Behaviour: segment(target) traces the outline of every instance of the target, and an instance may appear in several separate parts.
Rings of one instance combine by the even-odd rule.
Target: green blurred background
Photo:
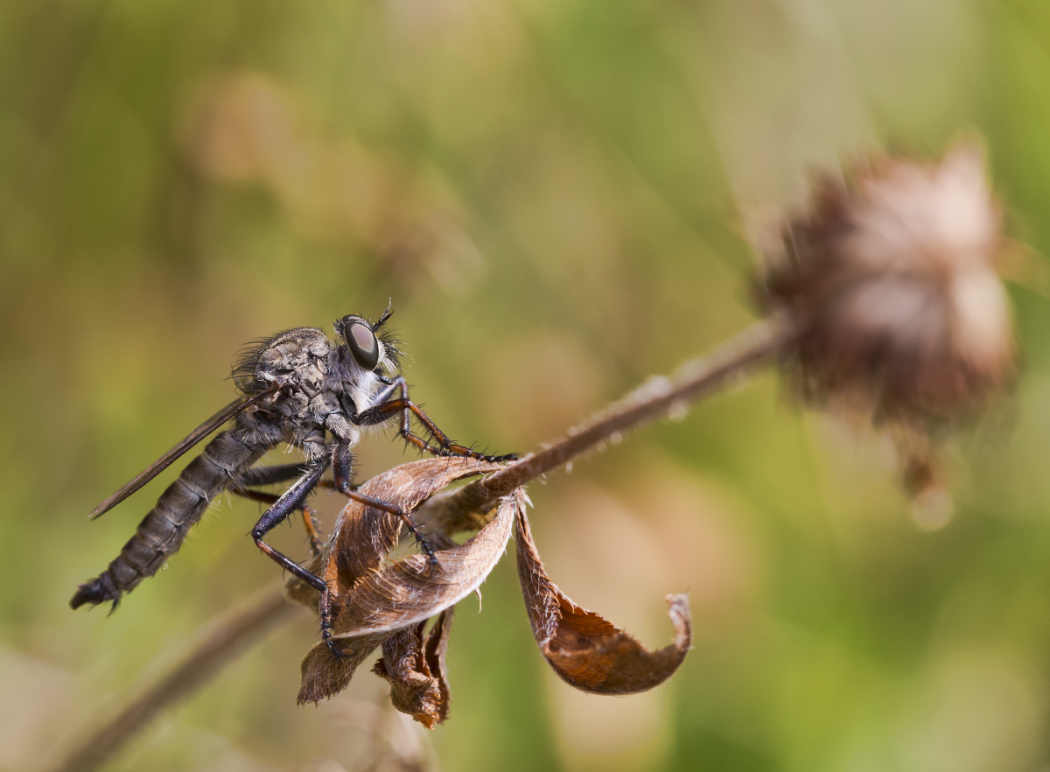
[[[219,502],[163,573],[141,585],[113,616],[69,611],[71,591],[108,564],[175,470],[94,524],[85,518],[92,507],[232,397],[228,363],[246,341],[297,325],[325,326],[347,312],[376,317],[392,297],[414,395],[455,439],[526,452],[641,381],[707,349],[749,322],[748,283],[757,264],[743,236],[752,221],[801,200],[810,171],[882,142],[934,155],[962,130],[985,136],[995,186],[1007,203],[1012,233],[1042,251],[1050,250],[1050,6],[1039,0],[316,0],[39,0],[0,3],[0,577],[0,769],[30,769],[179,653],[203,623],[279,575],[245,535],[260,509],[248,501]],[[427,737],[443,770],[618,770],[1028,772],[1050,769],[1050,307],[1041,259],[1033,250],[1012,293],[1026,362],[1012,399],[952,450],[954,514],[949,523],[917,520],[897,486],[895,462],[884,441],[798,411],[773,375],[696,408],[682,421],[651,427],[531,489],[536,539],[552,576],[570,596],[657,647],[671,639],[662,595],[689,590],[696,622],[696,647],[672,681],[645,696],[611,699],[575,694],[546,670],[531,637],[510,558],[485,583],[483,614],[473,598],[461,603],[451,641],[452,719]],[[354,770],[369,749],[369,705],[383,704],[384,684],[363,669],[348,692],[318,709],[295,708],[299,662],[317,634],[306,613],[256,647],[112,762],[111,770]],[[416,456],[382,435],[363,444],[364,475]],[[276,544],[304,556],[300,530],[284,528]],[[329,525],[338,502],[319,495]]]

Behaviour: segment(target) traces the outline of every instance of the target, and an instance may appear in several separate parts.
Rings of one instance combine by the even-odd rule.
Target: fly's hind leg
[[[317,558],[322,554],[325,544],[325,539],[321,533],[319,520],[314,514],[313,510],[304,505],[302,508],[303,522],[306,533],[309,541],[311,557]]]
[[[377,398],[378,404],[354,416],[354,422],[360,425],[372,425],[383,423],[400,413],[401,423],[398,434],[408,443],[427,453],[437,456],[452,456],[467,457],[490,462],[502,462],[517,459],[516,453],[497,456],[482,454],[450,440],[419,406],[409,399],[407,384],[403,376],[398,376]],[[432,444],[412,432],[411,419],[413,415],[419,420],[436,444]],[[396,390],[400,393],[400,398],[390,399]]]
[[[325,587],[320,593],[319,613],[320,612],[322,640],[337,659],[345,657],[332,637],[331,632],[334,617],[331,592],[330,588],[325,583]],[[301,508],[304,524],[310,543],[311,556],[317,558],[321,553],[324,546],[324,541],[319,532],[319,524],[310,507],[302,503]],[[280,499],[278,495],[253,490],[241,489],[233,489],[232,492],[251,500],[263,502],[273,505]]]
[[[253,490],[257,486],[273,485],[300,477],[309,470],[309,463],[302,463],[255,467],[247,470],[238,475],[229,489],[232,494],[271,505],[277,502],[279,495]],[[312,556],[316,557],[322,551],[325,539],[321,534],[319,522],[312,509],[304,504],[300,508],[302,512],[304,527],[308,537]]]
[[[321,593],[327,591],[327,584],[322,579],[267,544],[263,539],[266,533],[282,522],[294,511],[303,507],[305,499],[315,488],[327,468],[327,453],[319,461],[309,466],[304,474],[283,494],[274,501],[251,530],[251,535],[257,546],[274,561]]]
[[[307,472],[311,467],[308,462],[296,463],[266,466],[259,466],[248,469],[240,473],[233,479],[231,488],[238,488],[242,489],[273,485],[297,479]]]
[[[320,523],[312,508],[303,503],[300,507],[303,518],[304,527],[309,541],[311,556],[316,558],[323,551],[325,540],[320,530]],[[229,492],[247,499],[272,505],[278,501],[279,496],[275,494],[243,488],[231,488]]]
[[[231,490],[234,494],[270,505],[252,531],[252,535],[261,550],[285,568],[320,592],[319,607],[322,639],[333,655],[340,659],[345,656],[331,635],[334,615],[332,593],[326,582],[266,544],[261,537],[282,521],[297,508],[302,511],[304,523],[311,545],[311,553],[315,557],[322,553],[323,541],[319,535],[317,521],[311,509],[305,503],[305,499],[318,483],[326,483],[342,491],[339,478],[347,478],[344,484],[348,489],[351,460],[347,447],[342,454],[333,453],[336,483],[321,480],[327,464],[325,460],[312,466],[307,464],[292,464],[254,469],[239,476]],[[262,485],[284,482],[299,475],[298,481],[281,496],[242,487],[247,484]]]

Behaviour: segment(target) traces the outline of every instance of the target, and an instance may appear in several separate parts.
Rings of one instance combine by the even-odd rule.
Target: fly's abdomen
[[[246,442],[238,429],[218,434],[164,492],[154,507],[140,523],[135,534],[124,546],[120,554],[99,577],[81,585],[69,604],[75,609],[84,604],[96,605],[110,600],[115,606],[123,594],[129,592],[144,578],[154,575],[164,564],[169,556],[178,550],[191,527],[198,522],[212,500],[226,488],[234,477],[252,465],[268,450],[269,446]]]

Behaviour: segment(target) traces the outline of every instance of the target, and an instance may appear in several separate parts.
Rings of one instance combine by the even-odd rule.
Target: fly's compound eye
[[[343,335],[352,354],[357,363],[363,368],[370,371],[377,367],[379,360],[379,345],[375,335],[369,327],[359,322],[352,322],[343,329]]]

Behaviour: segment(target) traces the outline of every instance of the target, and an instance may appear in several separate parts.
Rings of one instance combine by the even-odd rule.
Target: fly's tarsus
[[[336,659],[342,659],[346,656],[336,643],[332,636],[331,632],[333,624],[333,615],[332,594],[330,589],[327,587],[321,593],[319,609],[321,633],[322,639],[326,646]]]

